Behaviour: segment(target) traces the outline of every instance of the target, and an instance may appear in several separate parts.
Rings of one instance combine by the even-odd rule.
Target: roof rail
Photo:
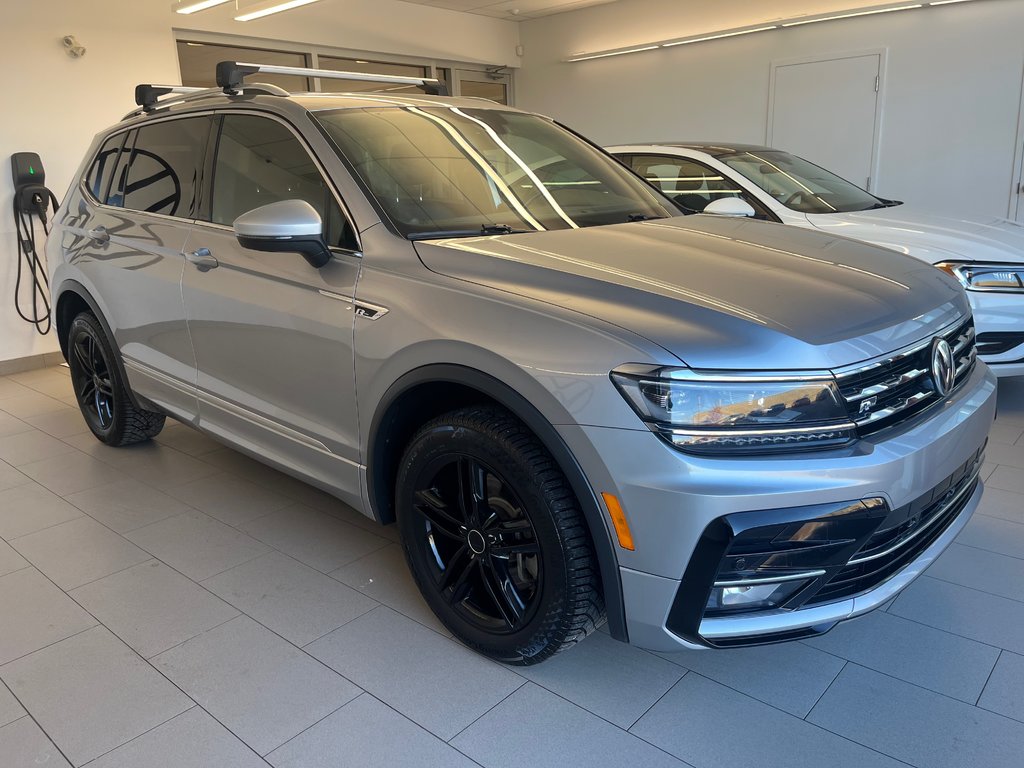
[[[124,116],[122,120],[154,111],[156,108],[203,98],[216,95],[223,95],[224,91],[218,87],[207,88],[161,85],[141,84],[136,86],[135,97],[136,103],[142,108],[133,110]],[[245,85],[244,91],[259,94],[279,96],[289,96],[289,92],[273,84],[254,83]],[[159,99],[166,94],[174,94],[172,98]]]
[[[354,80],[397,85],[421,85],[429,95],[449,96],[446,84],[435,78],[423,78],[296,67],[224,61],[217,64],[216,72],[216,82],[228,95],[235,94],[242,86],[246,76],[258,73],[268,74],[293,75],[316,78]]]

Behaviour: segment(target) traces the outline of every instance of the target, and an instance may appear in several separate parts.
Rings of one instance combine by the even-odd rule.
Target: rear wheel
[[[111,446],[124,446],[149,440],[162,430],[165,420],[164,414],[136,408],[129,397],[127,384],[120,375],[115,362],[115,354],[100,324],[92,314],[83,311],[71,322],[67,342],[68,360],[75,393],[79,406],[89,428],[98,439]]]
[[[476,407],[454,411],[427,424],[415,435],[405,454],[396,484],[398,521],[407,560],[424,598],[448,629],[471,648],[500,661],[521,665],[536,664],[585,638],[604,617],[593,548],[578,503],[564,475],[536,437],[508,412],[496,408]]]

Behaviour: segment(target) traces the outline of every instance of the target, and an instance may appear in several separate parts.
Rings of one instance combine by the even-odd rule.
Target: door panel
[[[196,356],[200,425],[269,460],[345,496],[352,504],[359,505],[359,451],[353,368],[353,298],[361,261],[355,251],[340,248],[355,245],[353,230],[307,146],[284,123],[265,116],[238,113],[223,116],[214,167],[209,223],[197,222],[189,250],[209,249],[208,264],[186,263],[182,289],[189,329]],[[258,252],[241,248],[229,224],[244,211],[284,199],[304,199],[320,212],[327,241],[340,250],[326,266],[315,270],[299,254]]]
[[[879,53],[774,66],[772,100],[769,108],[767,144],[807,159],[870,191],[875,186],[873,176],[876,141],[876,116],[881,60]]]

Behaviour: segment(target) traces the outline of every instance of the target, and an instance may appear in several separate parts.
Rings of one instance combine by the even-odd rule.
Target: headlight
[[[855,438],[855,426],[850,420],[832,374],[789,375],[714,373],[698,373],[687,369],[657,368],[629,365],[615,370],[611,375],[613,381],[640,417],[655,431],[679,449],[695,453],[756,453],[831,448],[848,443]]]
[[[945,262],[935,265],[940,269],[953,276],[968,290],[983,292],[1009,292],[1024,293],[1024,265],[1006,264],[985,264]]]

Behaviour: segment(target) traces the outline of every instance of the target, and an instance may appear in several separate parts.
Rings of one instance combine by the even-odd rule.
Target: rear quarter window
[[[93,160],[86,175],[85,181],[88,190],[97,201],[104,201],[113,176],[119,153],[126,137],[127,133],[121,133],[107,139],[103,144]]]

